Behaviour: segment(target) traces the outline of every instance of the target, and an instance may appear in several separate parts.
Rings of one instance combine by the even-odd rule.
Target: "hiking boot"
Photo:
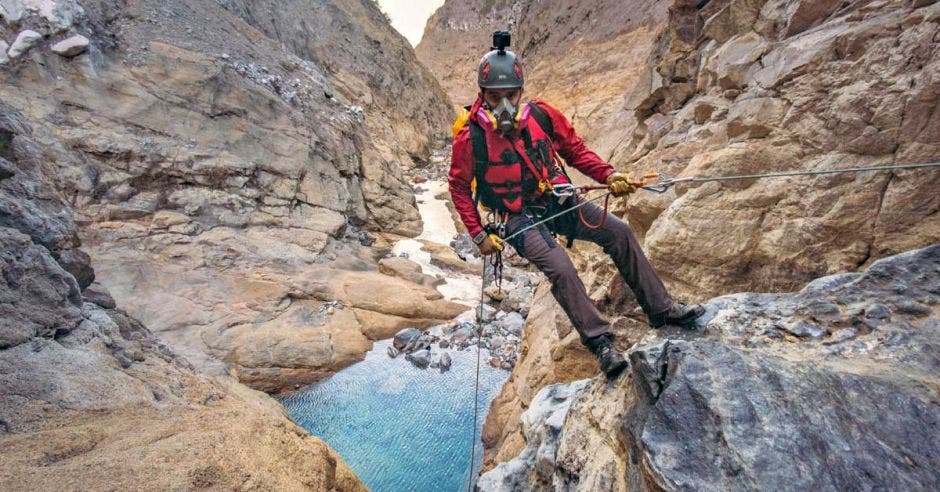
[[[668,324],[681,326],[687,328],[694,324],[695,320],[704,314],[705,310],[702,306],[697,304],[690,306],[680,303],[674,303],[670,309],[660,314],[649,316],[650,325],[655,328],[659,328]]]
[[[614,379],[630,365],[613,345],[609,334],[605,334],[597,337],[586,339],[585,344],[594,354],[597,357],[600,368],[608,379]]]

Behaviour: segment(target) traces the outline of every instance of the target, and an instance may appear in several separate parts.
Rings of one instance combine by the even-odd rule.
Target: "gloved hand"
[[[496,234],[489,234],[483,241],[479,246],[480,252],[484,255],[490,255],[502,250],[504,246],[504,241]]]
[[[630,176],[624,173],[614,172],[606,178],[605,182],[609,187],[609,191],[613,196],[618,197],[633,193],[637,191],[637,185],[630,177]]]

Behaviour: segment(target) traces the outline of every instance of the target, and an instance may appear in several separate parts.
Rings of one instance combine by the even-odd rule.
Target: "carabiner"
[[[552,187],[552,194],[558,197],[569,197],[573,195],[577,192],[577,187],[570,183],[562,183],[556,184]]]

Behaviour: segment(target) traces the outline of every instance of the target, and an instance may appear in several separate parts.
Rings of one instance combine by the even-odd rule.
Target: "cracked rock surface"
[[[938,391],[940,323],[940,243],[876,261],[864,272],[821,277],[797,292],[786,294],[737,294],[716,298],[706,303],[707,312],[695,330],[670,329],[647,332],[630,351],[631,371],[611,383],[597,376],[577,395],[560,430],[554,460],[549,473],[543,461],[513,468],[515,476],[504,475],[499,482],[525,480],[538,490],[698,490],[702,489],[753,490],[935,489],[940,483],[938,468],[940,452],[940,395]],[[794,336],[783,326],[797,322],[813,323],[827,334],[817,338]],[[528,447],[537,433],[523,425]],[[839,336],[850,329],[855,336]]]

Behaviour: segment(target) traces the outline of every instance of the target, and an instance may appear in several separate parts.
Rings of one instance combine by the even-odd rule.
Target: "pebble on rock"
[[[427,368],[430,362],[430,352],[426,349],[422,349],[407,355],[406,358],[408,360],[417,367],[422,368]]]
[[[17,37],[12,46],[8,49],[8,54],[10,58],[16,58],[20,56],[28,50],[37,44],[42,40],[42,35],[32,30],[23,30]]]
[[[402,330],[394,335],[393,342],[394,349],[401,350],[411,342],[422,334],[420,331],[413,327],[409,327]]]
[[[57,54],[64,57],[73,57],[81,54],[85,52],[89,45],[89,40],[85,37],[81,35],[75,35],[53,45],[50,49]]]
[[[790,333],[796,336],[801,337],[821,338],[829,332],[825,328],[808,322],[804,320],[801,320],[795,323],[784,325],[783,328]]]
[[[844,328],[834,332],[829,340],[824,341],[823,344],[830,345],[840,343],[854,338],[858,335],[858,331],[854,328]]]

